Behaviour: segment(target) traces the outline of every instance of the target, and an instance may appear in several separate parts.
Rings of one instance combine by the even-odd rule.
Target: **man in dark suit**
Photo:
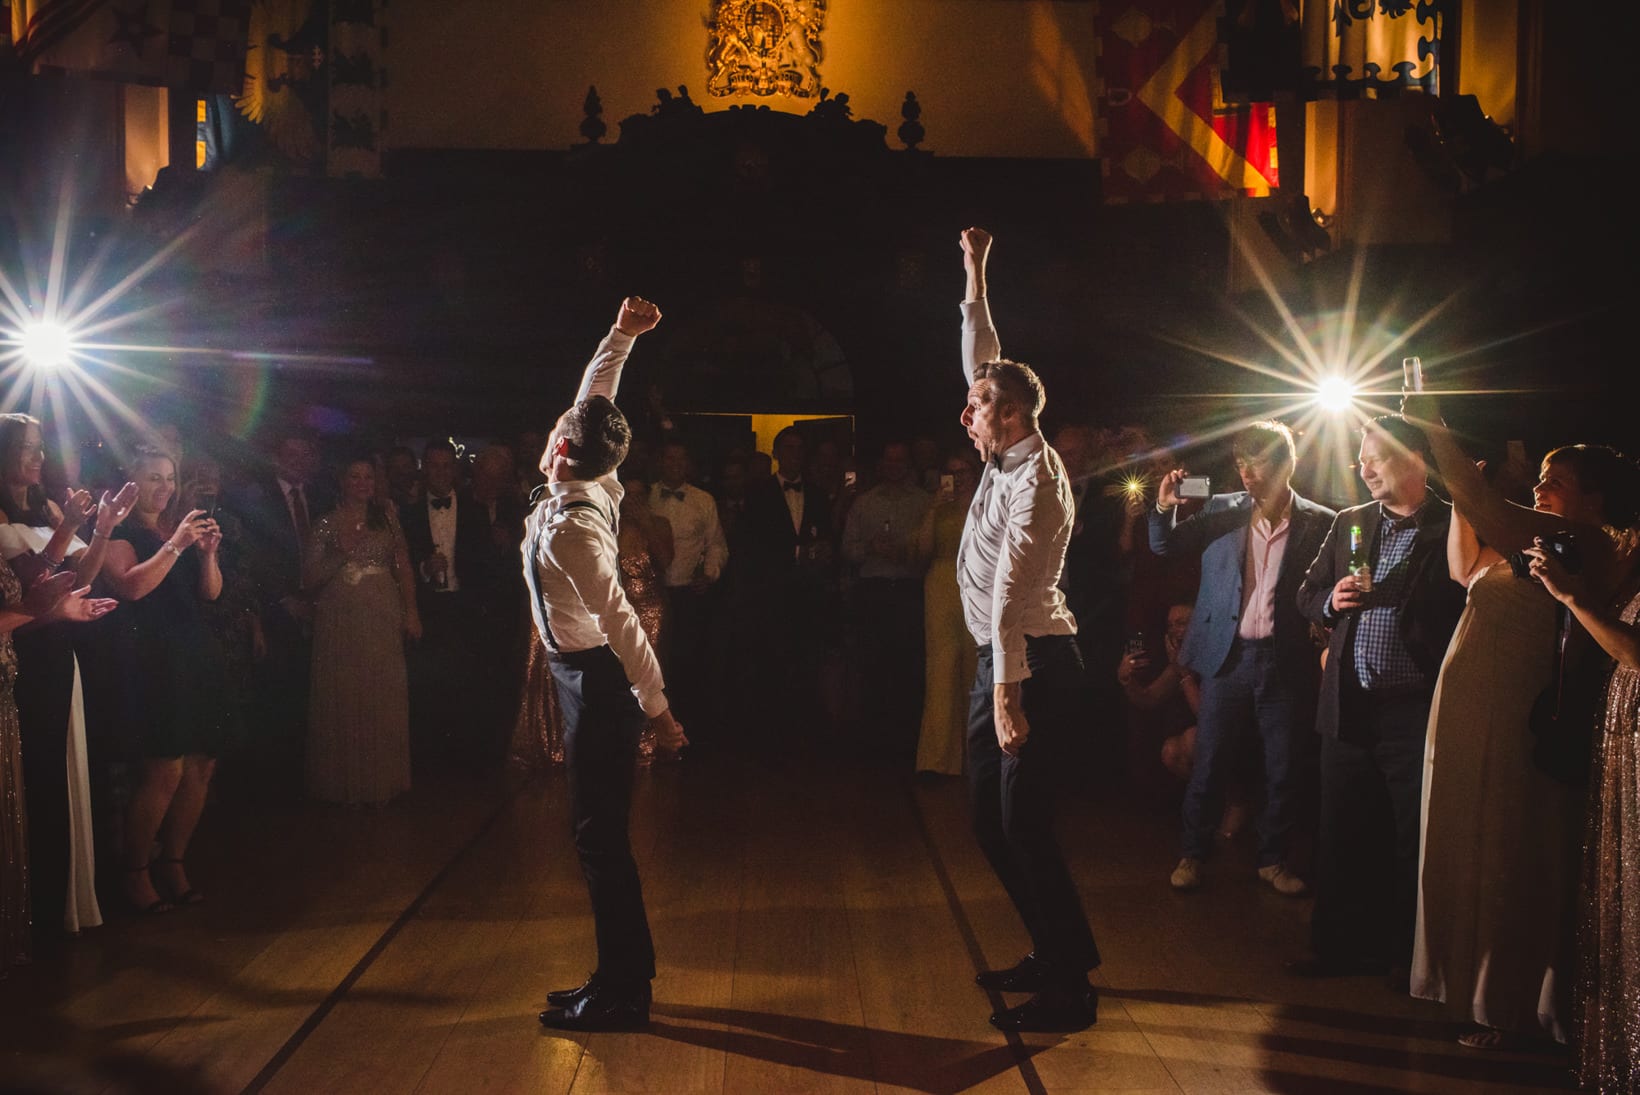
[[[1422,432],[1397,415],[1369,421],[1363,432],[1358,467],[1373,501],[1340,512],[1299,589],[1297,604],[1305,616],[1331,630],[1316,719],[1321,739],[1321,788],[1315,905],[1312,916],[1312,958],[1291,964],[1295,973],[1312,976],[1391,971],[1402,984],[1410,967],[1415,929],[1425,737],[1433,689],[1444,654],[1465,602],[1465,589],[1450,577],[1445,547],[1453,509],[1427,488],[1427,442]],[[1357,531],[1367,573],[1351,571],[1352,529]]]
[[[417,582],[418,606],[423,624],[423,638],[410,655],[412,741],[421,761],[484,760],[490,728],[479,728],[486,741],[473,741],[472,713],[477,697],[474,692],[483,660],[479,655],[482,635],[479,588],[490,576],[486,570],[490,539],[483,513],[464,492],[457,492],[458,462],[454,445],[447,441],[431,441],[422,453],[422,475],[425,487],[422,498],[401,511],[400,518]]]
[[[1201,553],[1201,579],[1191,625],[1178,656],[1179,663],[1201,676],[1201,702],[1192,773],[1183,801],[1181,858],[1170,879],[1175,889],[1192,890],[1200,885],[1236,746],[1254,731],[1261,741],[1264,766],[1264,805],[1259,827],[1258,875],[1279,892],[1293,897],[1306,892],[1306,883],[1286,864],[1314,713],[1319,657],[1296,603],[1298,586],[1334,518],[1333,511],[1299,496],[1290,486],[1297,455],[1290,429],[1280,422],[1262,422],[1242,429],[1233,440],[1233,452],[1244,491],[1212,496],[1199,513],[1178,521],[1180,468],[1163,477],[1148,528],[1152,550],[1159,555]]]
[[[744,512],[737,523],[737,539],[730,547],[735,622],[739,632],[729,646],[747,658],[749,672],[733,716],[737,729],[749,743],[772,746],[790,743],[819,731],[820,701],[817,668],[824,629],[824,584],[833,562],[832,512],[822,488],[804,477],[805,442],[795,427],[786,427],[773,440],[776,473],[748,486]]]
[[[261,642],[257,675],[256,738],[250,748],[257,761],[246,768],[264,773],[264,788],[283,794],[300,794],[304,783],[303,764],[310,674],[312,602],[301,586],[301,558],[313,522],[335,506],[335,492],[319,480],[319,447],[315,438],[297,429],[280,433],[274,447],[270,472],[246,491],[242,514],[246,530],[244,560],[258,593]]]

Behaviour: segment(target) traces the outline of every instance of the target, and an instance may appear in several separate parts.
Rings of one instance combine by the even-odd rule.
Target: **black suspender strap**
[[[565,503],[554,514],[539,521],[531,542],[530,564],[525,573],[526,581],[532,597],[538,605],[543,626],[543,638],[552,653],[559,653],[559,647],[552,633],[547,601],[541,588],[538,571],[538,562],[542,543],[551,517],[572,509],[591,509],[608,518],[607,514],[595,503],[586,499],[576,499]]]

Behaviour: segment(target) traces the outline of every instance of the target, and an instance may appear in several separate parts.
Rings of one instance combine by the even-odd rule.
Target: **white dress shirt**
[[[617,657],[644,713],[652,717],[668,709],[660,666],[638,619],[621,586],[618,560],[617,519],[624,490],[613,471],[595,480],[548,483],[548,494],[528,516],[522,550],[525,567],[534,566],[542,597],[532,602],[532,615],[544,643],[567,654],[609,645]],[[576,402],[598,395],[615,398],[623,365],[634,338],[612,327],[586,368]],[[591,507],[568,507],[577,500],[591,503]]]
[[[435,551],[444,555],[448,562],[446,582],[441,592],[457,592],[460,587],[456,566],[456,539],[458,502],[456,494],[453,490],[448,496],[449,505],[437,508],[432,507],[433,497],[429,494],[423,503],[427,508],[431,540]]]
[[[802,480],[789,480],[777,474],[775,479],[781,488],[791,519],[794,531],[800,535],[803,523],[806,492]]]
[[[1256,507],[1249,529],[1243,575],[1242,600],[1237,634],[1244,640],[1261,640],[1274,637],[1276,587],[1291,527],[1292,493],[1289,489],[1287,501],[1277,521],[1272,522]]]
[[[1032,675],[1026,662],[1026,637],[1076,634],[1076,625],[1058,586],[1075,516],[1070,483],[1060,458],[1036,431],[986,463],[966,520],[958,552],[957,572],[966,623],[977,644],[992,646],[995,683],[1022,681]],[[1000,358],[1000,347],[985,300],[962,302],[964,373],[971,387],[977,365]]]
[[[717,581],[729,555],[726,540],[720,525],[716,502],[709,493],[686,482],[676,490],[658,482],[651,486],[649,496],[651,509],[670,523],[674,541],[674,558],[664,578],[666,586],[686,586],[693,582],[697,569],[701,570],[708,583]],[[681,500],[675,497],[678,490],[684,495]]]

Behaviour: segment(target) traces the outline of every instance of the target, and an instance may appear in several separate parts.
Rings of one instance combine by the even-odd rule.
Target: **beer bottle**
[[[1364,593],[1371,591],[1373,578],[1371,563],[1367,556],[1361,526],[1350,526],[1350,552],[1348,565],[1349,573],[1357,577],[1359,590]]]

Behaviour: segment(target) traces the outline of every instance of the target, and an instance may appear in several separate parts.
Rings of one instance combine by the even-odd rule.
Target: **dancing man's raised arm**
[[[654,328],[661,318],[660,310],[651,302],[635,296],[623,300],[615,323],[600,344],[586,368],[576,398],[576,403],[600,394],[615,402],[624,363],[637,336]]]
[[[982,228],[970,227],[962,231],[960,239],[966,276],[965,298],[961,305],[963,317],[962,332],[963,366],[966,382],[972,386],[977,365],[997,360],[1001,357],[1000,343],[989,313],[987,297],[986,264],[992,241],[991,235]]]

